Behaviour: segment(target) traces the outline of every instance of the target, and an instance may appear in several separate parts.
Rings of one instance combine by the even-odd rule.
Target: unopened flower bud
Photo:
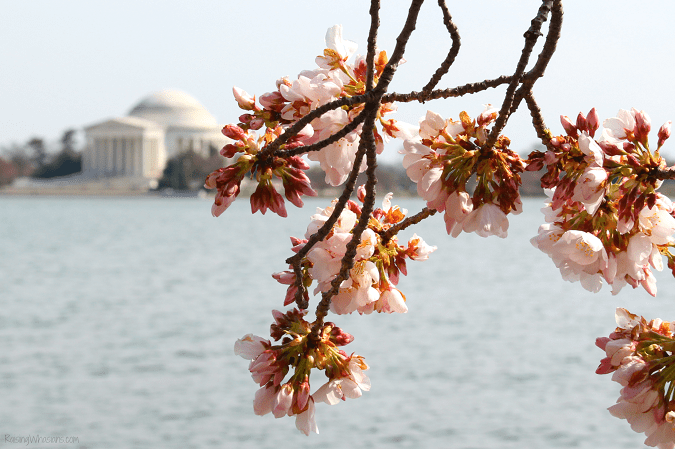
[[[644,144],[646,144],[648,140],[648,135],[651,129],[651,122],[650,118],[645,111],[638,111],[634,110],[635,114],[635,119],[636,123],[635,128],[635,136],[638,141]]]
[[[260,118],[255,118],[250,121],[249,125],[251,129],[256,130],[260,129],[265,123],[264,119]]]
[[[594,137],[595,132],[599,127],[599,117],[597,112],[595,108],[592,108],[589,112],[586,118],[589,136]]]
[[[576,137],[578,136],[577,129],[568,116],[565,116],[561,115],[560,117],[561,123],[567,134],[572,137]]]
[[[630,165],[634,166],[635,167],[640,167],[641,165],[640,161],[632,154],[628,154],[626,157],[626,158]]]
[[[255,110],[255,98],[250,96],[248,93],[241,89],[233,86],[233,93],[236,100],[240,108],[246,110]]]
[[[668,121],[662,125],[658,132],[658,147],[661,147],[665,141],[666,140],[670,137],[671,133],[672,120],[671,122],[670,120]]]
[[[365,185],[362,185],[357,188],[357,199],[361,202],[363,203],[365,199],[366,192]]]
[[[225,136],[234,140],[246,140],[246,133],[243,129],[238,126],[233,124],[223,126],[222,132]]]
[[[585,116],[580,112],[577,117],[576,126],[578,130],[584,131],[588,131],[588,126],[587,121]]]
[[[310,396],[310,387],[307,375],[304,380],[300,385],[297,392],[297,405],[300,410],[305,410],[308,400]]]
[[[331,340],[338,346],[343,346],[348,344],[354,340],[354,338],[351,334],[344,332],[341,328],[334,326],[331,330]]]

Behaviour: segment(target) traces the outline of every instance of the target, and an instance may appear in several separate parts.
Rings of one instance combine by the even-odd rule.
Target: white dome
[[[180,91],[170,90],[164,90],[151,94],[143,99],[130,111],[129,116],[137,117],[153,121],[163,126],[197,129],[207,129],[220,128],[216,120],[198,101],[188,94]]]

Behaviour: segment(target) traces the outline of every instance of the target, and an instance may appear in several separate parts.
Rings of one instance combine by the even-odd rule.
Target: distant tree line
[[[0,147],[0,187],[11,183],[17,177],[29,177],[45,179],[65,176],[81,172],[82,168],[81,161],[81,153],[75,146],[75,130],[69,129],[64,132],[60,140],[60,149],[55,153],[49,152],[43,138],[37,137],[32,138],[24,144],[18,144],[14,143],[7,146]]]

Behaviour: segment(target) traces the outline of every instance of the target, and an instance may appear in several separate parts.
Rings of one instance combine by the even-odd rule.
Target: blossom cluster
[[[663,270],[662,254],[666,256],[670,267],[675,266],[669,248],[675,244],[675,210],[673,204],[667,197],[656,192],[661,183],[655,173],[665,167],[665,162],[659,154],[659,149],[670,134],[670,121],[660,128],[657,151],[649,150],[648,135],[651,126],[649,118],[644,111],[620,111],[617,117],[604,120],[601,140],[593,139],[600,123],[596,112],[593,108],[586,117],[580,113],[575,124],[567,117],[561,117],[567,135],[552,137],[550,149],[546,153],[535,152],[530,155],[528,170],[547,168],[541,183],[550,195],[550,201],[544,209],[546,223],[540,226],[538,233],[530,242],[551,257],[566,281],[578,281],[589,291],[598,292],[604,282],[612,286],[612,292],[616,294],[626,285],[641,286],[652,295],[656,295],[656,280],[651,270]]]
[[[259,158],[259,151],[271,141],[277,138],[282,130],[281,126],[273,129],[268,128],[263,136],[259,137],[252,130],[245,130],[236,125],[228,125],[223,128],[223,134],[236,141],[225,146],[221,152],[224,157],[232,158],[238,153],[242,153],[232,165],[216,170],[206,178],[205,187],[211,189],[216,188],[217,192],[212,209],[213,216],[220,216],[232,203],[241,192],[241,182],[248,173],[255,177],[258,184],[250,199],[252,214],[259,210],[263,215],[268,209],[283,217],[287,216],[284,201],[272,183],[273,178],[281,179],[286,199],[298,207],[303,207],[302,195],[316,196],[316,192],[311,187],[310,181],[305,172],[310,167],[300,156]],[[301,145],[305,134],[299,134],[284,147],[289,148]]]
[[[613,416],[627,420],[634,431],[646,434],[645,445],[662,449],[675,449],[675,382],[675,339],[673,335],[674,324],[657,319],[648,321],[619,307],[616,311],[617,329],[608,336],[596,339],[596,345],[607,353],[597,369],[596,374],[612,374],[612,380],[619,383],[622,387],[617,403],[608,409]]]
[[[521,183],[520,174],[525,166],[519,155],[508,148],[510,141],[506,136],[500,136],[492,148],[484,148],[490,132],[488,126],[497,118],[497,110],[488,105],[475,121],[465,112],[460,113],[460,120],[445,119],[430,110],[420,122],[418,136],[404,140],[403,165],[410,179],[416,183],[419,196],[426,201],[429,208],[444,212],[447,233],[456,238],[461,232],[474,232],[483,237],[494,235],[506,237],[509,224],[507,214],[516,214],[523,210],[518,189]],[[473,194],[468,193],[473,186]]]
[[[382,236],[393,226],[403,221],[407,213],[405,209],[390,204],[392,195],[390,192],[384,199],[381,208],[376,208],[368,219],[368,227],[362,232],[353,266],[349,272],[349,277],[341,283],[337,294],[331,299],[330,310],[337,314],[348,314],[356,311],[361,314],[369,314],[374,311],[388,313],[406,313],[407,309],[405,296],[397,287],[400,273],[407,274],[406,259],[420,261],[427,260],[429,256],[437,248],[427,244],[415,234],[409,239],[406,246],[399,245],[396,235],[385,241]],[[361,218],[361,207],[351,199],[326,237],[310,249],[306,256],[302,261],[302,285],[309,287],[316,280],[315,294],[330,290],[332,281],[340,272],[347,247],[353,236],[353,230]],[[335,200],[332,205],[324,209],[318,208],[316,214],[311,217],[304,240],[293,238],[294,251],[298,252],[312,235],[326,222],[334,210]],[[295,272],[291,270],[273,274],[280,283],[289,285],[284,303],[285,306],[293,302],[298,289]],[[364,190],[362,186],[359,190],[359,198],[363,199]]]
[[[314,195],[304,171],[307,167],[305,162],[300,162],[301,147],[317,143],[329,138],[354,121],[363,110],[363,103],[334,108],[315,118],[299,132],[277,149],[296,152],[282,157],[265,153],[265,148],[291,126],[314,110],[335,100],[363,95],[366,90],[367,64],[364,56],[356,56],[353,62],[348,62],[356,49],[356,44],[342,38],[342,27],[338,24],[327,31],[324,55],[316,57],[317,69],[302,71],[294,81],[285,76],[276,81],[277,90],[263,94],[257,99],[236,86],[232,90],[239,107],[246,112],[239,117],[240,123],[224,126],[223,133],[228,137],[234,139],[235,143],[226,145],[220,153],[229,159],[240,153],[245,160],[211,173],[204,187],[218,190],[213,210],[215,216],[222,213],[236,197],[247,168],[256,179],[258,187],[251,201],[253,213],[258,210],[264,213],[268,209],[285,217],[284,201],[271,182],[273,177],[280,178],[283,182],[287,199],[297,206],[302,206],[300,195]],[[354,130],[322,148],[306,153],[310,160],[319,162],[326,175],[326,183],[336,186],[345,182],[354,165],[362,127],[360,123]],[[396,107],[390,103],[383,103],[376,114],[384,136],[375,129],[374,134],[378,153],[383,152],[384,138],[408,136],[406,127],[392,119],[385,120],[384,116],[394,111]],[[378,51],[375,60],[374,82],[377,82],[388,61],[386,51]],[[365,171],[365,160],[358,170]],[[258,129],[264,135],[258,136]]]
[[[308,436],[310,432],[319,433],[315,418],[315,403],[322,402],[333,405],[347,398],[357,398],[370,389],[370,379],[363,373],[369,368],[362,357],[354,354],[348,355],[339,348],[353,341],[353,337],[330,322],[324,323],[317,336],[311,333],[313,325],[304,319],[305,312],[295,309],[284,313],[277,311],[273,312],[275,322],[271,326],[271,337],[280,344],[272,344],[269,340],[249,334],[235,342],[234,353],[250,361],[249,369],[253,379],[261,388],[257,391],[253,402],[254,412],[258,415],[273,414],[277,419],[286,416],[296,416],[296,428]],[[310,387],[310,377],[313,369],[324,371],[328,380],[312,394]]]
[[[327,48],[316,59],[317,68],[301,72],[295,80],[284,77],[276,81],[277,90],[259,96],[260,107],[256,105],[254,99],[243,91],[235,90],[240,107],[248,112],[240,117],[240,126],[255,129],[262,127],[290,126],[319,107],[342,98],[350,98],[365,94],[367,69],[365,56],[358,55],[350,62],[357,48],[356,44],[342,38],[342,25],[336,25],[327,31],[325,39]],[[326,175],[326,182],[335,186],[342,184],[352,169],[360,140],[361,124],[345,136],[319,150],[307,153],[310,160],[319,162]],[[303,144],[308,145],[327,139],[353,121],[363,111],[363,102],[355,105],[333,109],[314,119],[306,128],[310,130]],[[388,102],[379,107],[377,117],[385,136],[393,137],[401,133],[395,119],[385,120],[384,116],[394,111],[396,107]],[[378,81],[388,61],[386,51],[378,51],[375,57],[374,83]],[[383,151],[384,137],[375,130],[378,155]],[[359,170],[365,170],[365,163]]]

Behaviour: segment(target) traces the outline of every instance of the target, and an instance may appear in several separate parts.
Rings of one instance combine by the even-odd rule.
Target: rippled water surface
[[[541,221],[540,200],[527,200],[524,214],[513,218],[508,239],[446,236],[442,217],[432,217],[414,230],[428,242],[439,247],[428,262],[408,264],[409,276],[398,285],[408,298],[409,314],[336,317],[330,318],[357,338],[347,349],[366,357],[373,388],[361,398],[333,406],[317,405],[317,422],[321,433],[307,438],[296,430],[292,418],[255,417],[251,404],[256,387],[247,370],[247,362],[232,353],[233,341],[249,332],[267,336],[273,308],[281,308],[285,291],[269,274],[286,269],[283,261],[290,253],[288,235],[302,236],[313,208],[328,203],[324,200],[310,201],[305,210],[291,210],[289,219],[250,214],[246,201],[239,201],[218,220],[210,216],[210,202],[193,199],[0,198],[0,435],[77,436],[79,444],[49,444],[45,447],[116,448],[197,448],[216,447],[264,449],[280,447],[497,448],[640,448],[645,437],[632,432],[626,422],[611,417],[605,409],[618,398],[619,385],[593,373],[603,353],[594,346],[594,339],[614,329],[613,312],[618,305],[648,317],[675,318],[675,284],[668,273],[658,273],[659,297],[655,299],[640,290],[623,292],[614,298],[607,290],[593,296],[576,284],[564,283],[550,260],[528,243]],[[399,201],[413,213],[424,205],[417,200]]]

